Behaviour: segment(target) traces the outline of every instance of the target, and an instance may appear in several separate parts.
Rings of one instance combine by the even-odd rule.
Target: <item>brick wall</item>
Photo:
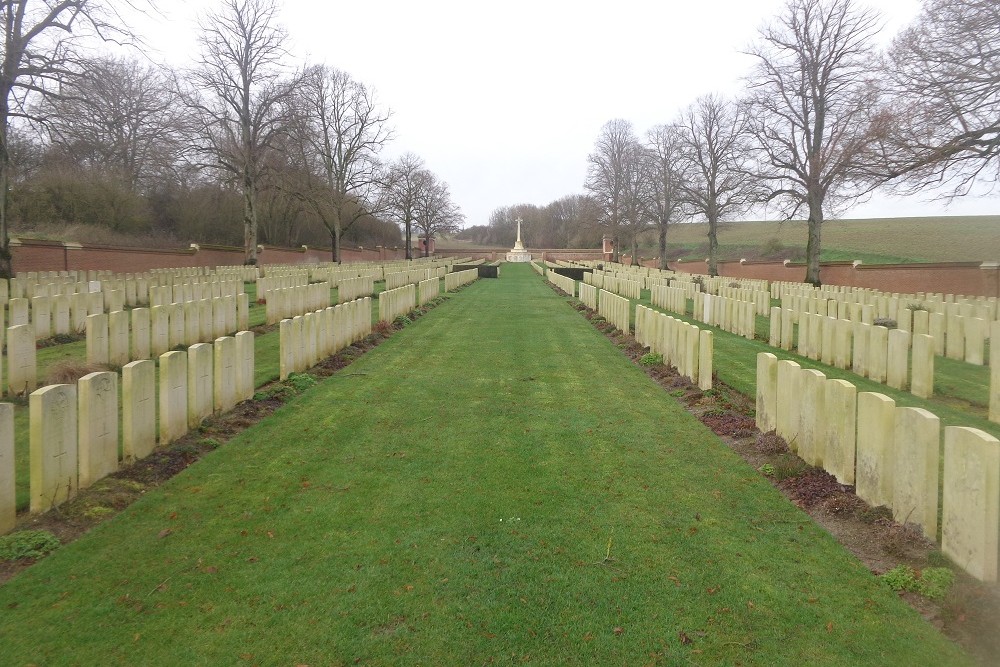
[[[163,268],[208,267],[241,265],[245,254],[241,248],[205,245],[186,248],[158,249],[106,246],[39,240],[11,239],[14,272],[86,270],[109,270],[121,273],[133,273]],[[332,250],[320,248],[286,248],[264,247],[258,254],[259,264],[294,264],[332,262]],[[342,262],[385,261],[405,258],[403,249],[378,248],[341,248]]]

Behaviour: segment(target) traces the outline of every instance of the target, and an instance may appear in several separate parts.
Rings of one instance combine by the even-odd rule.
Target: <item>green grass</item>
[[[480,280],[337,375],[325,380],[109,521],[0,587],[0,637],[5,661],[14,664],[568,664],[965,664],[961,653],[656,385],[526,267],[507,266],[502,280]]]

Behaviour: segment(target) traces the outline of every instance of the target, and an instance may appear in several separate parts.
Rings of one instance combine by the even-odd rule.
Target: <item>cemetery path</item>
[[[504,265],[501,279],[475,283],[335,376],[319,384],[109,521],[0,587],[0,662],[7,664],[561,664],[965,664],[965,657],[636,367],[525,265]]]

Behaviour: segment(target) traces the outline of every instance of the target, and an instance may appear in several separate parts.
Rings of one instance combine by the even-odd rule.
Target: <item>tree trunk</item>
[[[333,243],[334,247],[333,249],[334,261],[338,264],[342,264],[341,241],[341,233],[339,216],[335,219],[332,226],[333,234]]]
[[[810,192],[809,199],[808,235],[806,252],[807,258],[807,267],[805,281],[817,287],[821,285],[820,273],[821,229],[823,218],[822,201],[818,195]]]
[[[708,220],[709,229],[708,233],[709,243],[708,274],[714,277],[718,275],[717,260],[717,249],[718,245],[717,236],[717,225],[718,221],[716,215],[712,214]]]
[[[615,263],[620,263],[619,238],[616,234],[612,236],[613,251],[612,262]]]
[[[0,279],[13,278],[12,258],[10,247],[8,217],[9,179],[10,161],[7,141],[8,137],[8,126],[5,119],[0,125]],[[6,104],[0,112],[6,120]]]
[[[666,254],[667,248],[666,241],[668,224],[662,222],[659,226],[658,247],[659,255],[658,268],[661,270],[667,270],[667,261]]]
[[[632,255],[630,264],[633,266],[639,266],[640,264],[638,254],[638,234],[634,234],[632,240]]]
[[[412,223],[408,218],[405,222],[405,260],[412,260]]]
[[[425,234],[425,241],[423,251],[423,257],[429,257],[429,249],[431,238],[430,234]]]
[[[245,265],[257,265],[257,229],[254,184],[248,170],[244,170],[243,188],[244,200],[244,223]]]
[[[334,232],[332,228],[329,229],[331,241],[331,260],[333,263],[337,263],[337,244]]]

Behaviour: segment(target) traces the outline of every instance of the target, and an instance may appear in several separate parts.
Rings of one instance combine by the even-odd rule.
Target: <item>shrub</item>
[[[304,373],[291,373],[286,381],[287,384],[297,391],[301,392],[317,384],[316,379],[309,375]]]
[[[88,364],[83,362],[71,360],[64,360],[55,363],[49,369],[46,375],[45,384],[75,384],[79,379],[88,374],[108,370],[106,366],[95,364]]]
[[[912,312],[919,311],[926,311],[930,310],[922,304],[916,303],[910,303],[905,307]]]
[[[658,365],[663,363],[663,358],[661,354],[651,352],[644,355],[639,359],[639,364],[643,366],[651,366]]]
[[[728,287],[733,288],[737,288],[737,289],[741,287],[741,284],[737,281],[733,281],[728,284]]]
[[[24,530],[0,537],[0,561],[8,561],[29,558],[39,559],[43,557],[57,548],[61,545],[59,539],[49,532],[41,530]]]
[[[954,581],[954,572],[946,567],[930,567],[918,572],[908,565],[900,565],[879,576],[879,578],[895,591],[906,591],[915,592],[929,599],[936,600],[943,599]]]
[[[771,463],[766,463],[761,466],[758,470],[764,475],[769,477],[775,475],[775,468]]]
[[[893,319],[885,317],[881,317],[875,319],[873,323],[874,326],[880,326],[884,327],[888,329],[897,329],[897,321]]]

